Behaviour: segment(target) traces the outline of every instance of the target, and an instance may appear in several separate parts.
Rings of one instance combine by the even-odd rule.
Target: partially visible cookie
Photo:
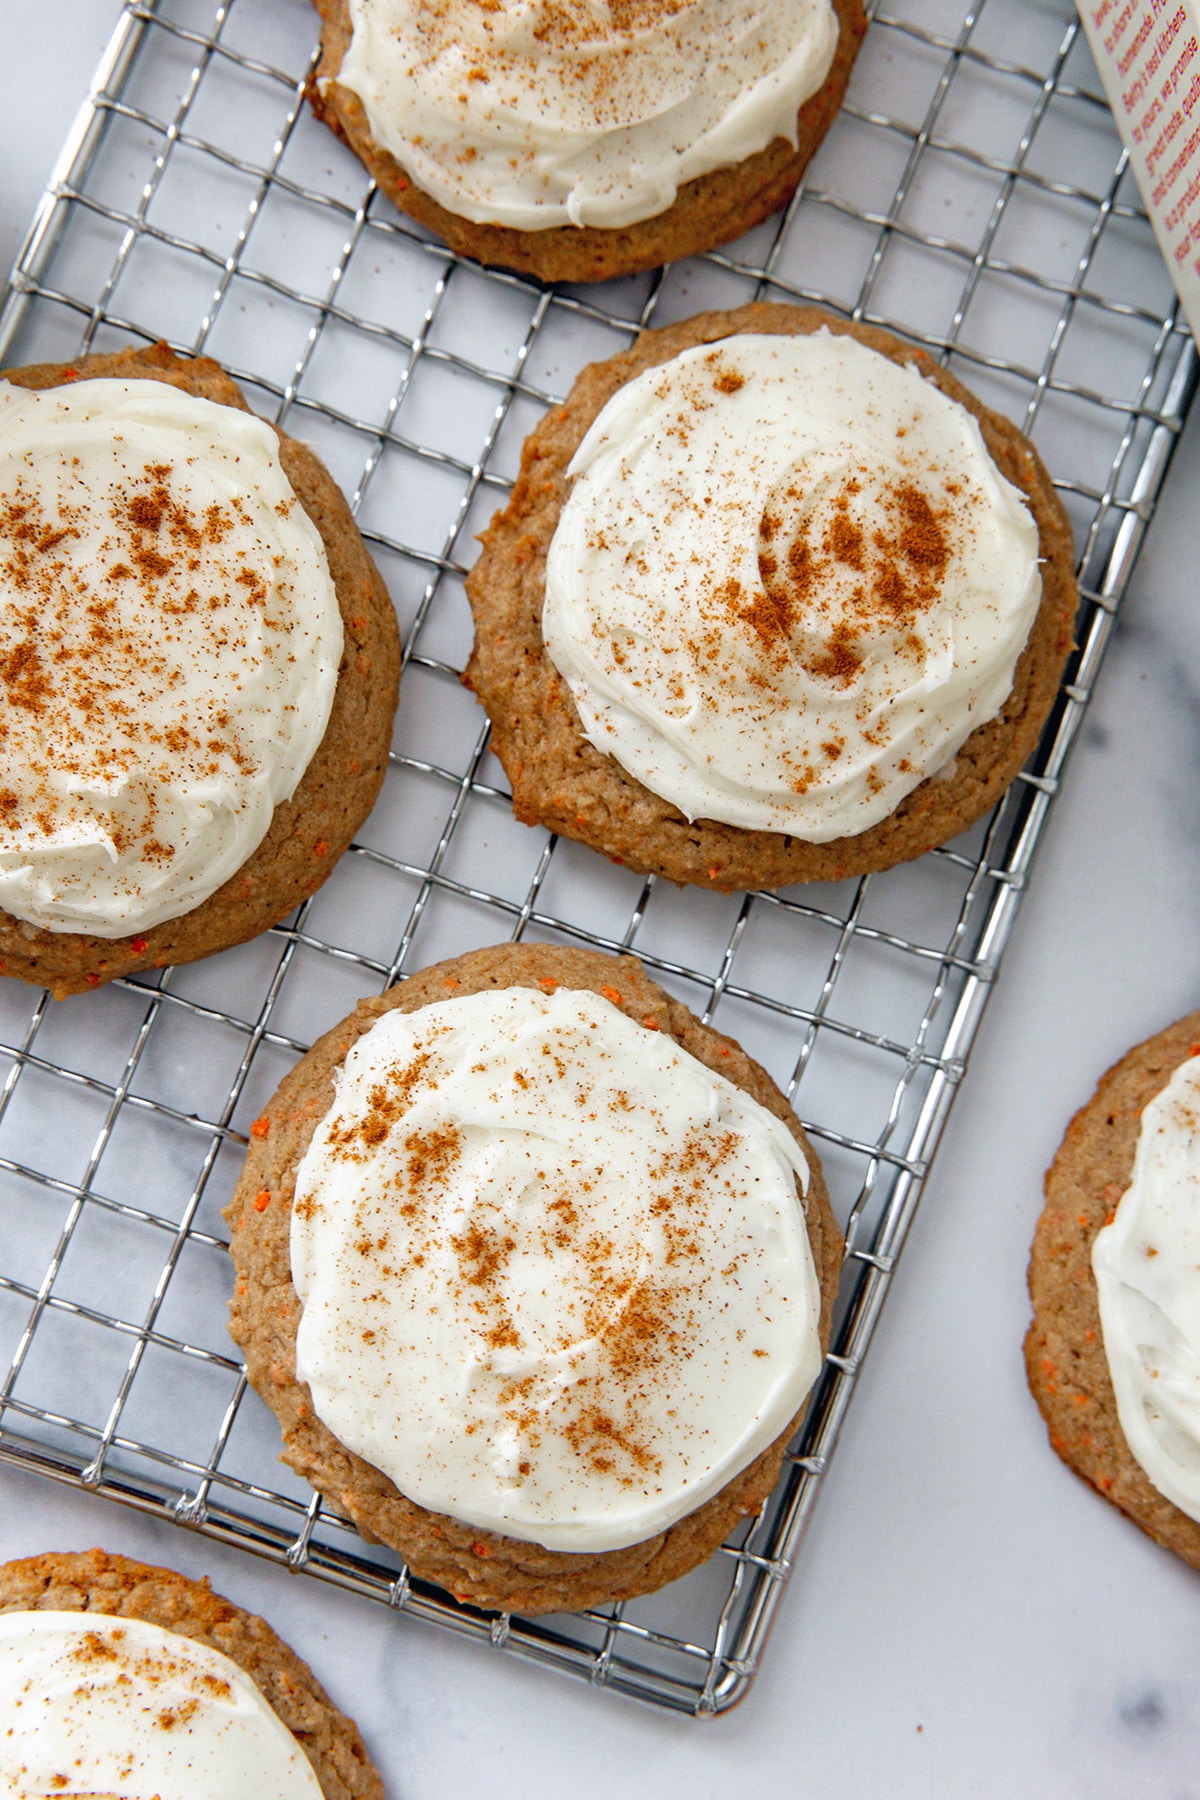
[[[46,927],[0,911],[0,972],[50,987],[57,997],[80,992],[136,970],[189,961],[253,937],[278,921],[325,881],[374,802],[386,771],[399,674],[398,632],[393,606],[339,489],[309,447],[278,432],[280,462],[288,483],[323,543],[342,624],[343,649],[326,730],[291,797],[276,806],[265,836],[237,871],[191,910],[117,937]],[[3,382],[41,392],[101,379],[160,382],[245,416],[249,410],[237,385],[209,358],[180,358],[162,345],[84,358],[71,365],[57,364],[2,371]],[[183,526],[159,519],[162,509],[146,505],[143,555],[177,557]],[[24,706],[35,697],[27,675],[34,666],[27,655],[20,667],[3,667],[13,705]],[[4,537],[19,549],[20,520],[4,512]],[[99,593],[92,610],[106,603]]]
[[[860,0],[834,0],[838,35],[832,63],[819,88],[801,105],[795,125],[796,145],[779,135],[762,150],[686,181],[668,208],[621,226],[561,224],[531,230],[469,218],[434,199],[390,151],[376,141],[360,95],[338,80],[352,39],[350,0],[315,0],[322,18],[322,59],[307,94],[314,111],[349,145],[394,204],[436,233],[456,251],[484,263],[532,274],[545,281],[596,282],[627,275],[709,249],[738,237],[786,204],[838,111],[868,22]],[[545,5],[543,23],[534,22],[535,35],[571,28],[571,7]],[[469,72],[462,102],[472,93],[486,92],[487,70],[478,65]],[[685,9],[642,5],[640,22]],[[466,138],[462,156],[474,160],[474,148]],[[575,9],[594,23],[597,9]],[[638,9],[625,7],[630,19]]]
[[[342,1444],[317,1415],[309,1388],[295,1373],[301,1308],[292,1275],[290,1236],[298,1166],[334,1098],[334,1084],[353,1045],[390,1012],[412,1013],[446,999],[511,989],[586,990],[597,993],[648,1032],[660,1033],[744,1091],[782,1122],[803,1148],[811,1179],[802,1203],[819,1289],[820,1352],[827,1347],[843,1248],[820,1169],[788,1104],[769,1077],[735,1043],[703,1024],[647,977],[636,959],[550,946],[509,945],[474,952],[428,968],[378,998],[361,1001],[354,1014],[322,1038],[287,1077],[253,1131],[247,1161],[227,1213],[237,1276],[229,1328],[245,1354],[248,1377],[283,1426],[283,1457],[364,1533],[399,1550],[417,1574],[480,1606],[529,1613],[574,1609],[652,1591],[679,1577],[714,1551],[741,1517],[756,1512],[777,1481],[785,1448],[797,1421],[716,1494],[668,1528],[626,1548],[579,1552],[553,1550],[429,1510],[409,1500],[384,1474]],[[494,1255],[481,1238],[467,1277],[485,1305]],[[653,1336],[656,1321],[649,1315],[629,1327]],[[428,1156],[445,1156],[447,1146],[430,1133]],[[387,1130],[383,1113],[368,1138],[377,1143]],[[726,1273],[736,1292],[736,1267]]]
[[[51,1612],[83,1613],[144,1622],[221,1652],[247,1674],[311,1762],[325,1800],[382,1800],[383,1788],[354,1722],[336,1708],[307,1666],[263,1620],[213,1593],[207,1581],[194,1581],[175,1572],[95,1549],[82,1553],[49,1553],[0,1565],[0,1614]]]
[[[924,353],[882,330],[844,321],[816,307],[763,304],[710,313],[643,334],[628,352],[582,370],[564,404],[546,415],[525,443],[520,475],[508,504],[482,535],[483,551],[466,581],[477,633],[465,677],[492,720],[492,746],[508,774],[517,818],[576,839],[632,869],[726,892],[816,880],[835,881],[909,860],[957,835],[993,805],[1030,755],[1056,696],[1078,602],[1070,526],[1037,451],[1011,422],[987,408]],[[920,377],[971,415],[993,464],[1019,493],[1038,531],[1042,595],[999,713],[971,731],[951,762],[919,782],[881,822],[825,841],[810,841],[793,829],[752,829],[704,815],[689,817],[586,735],[572,692],[548,652],[543,626],[548,558],[576,480],[569,472],[572,459],[605,406],[636,378],[692,350],[743,335],[846,337]],[[755,631],[767,639],[771,658],[801,658],[809,628],[822,631],[827,599],[812,580],[812,558],[797,566],[796,597],[776,601],[769,586],[756,596],[736,581],[724,585],[737,592],[707,657],[718,672],[728,645]],[[846,689],[858,662],[870,662],[876,619],[867,618],[862,652],[838,624],[814,672],[834,690]],[[906,560],[884,571],[893,586],[918,587],[922,565],[935,571],[939,542],[918,510]],[[645,445],[641,437],[623,453],[632,486]],[[846,544],[847,567],[865,567],[863,543]],[[836,763],[844,744],[838,731],[818,751]],[[813,783],[812,767],[794,769],[796,792]],[[677,549],[681,564],[698,554],[686,533]],[[892,604],[887,594],[869,601],[883,618]],[[592,455],[616,465],[617,450],[603,446]],[[682,416],[674,430],[685,445],[690,423]],[[743,378],[717,373],[734,394]],[[923,629],[920,608],[912,609],[913,633]],[[930,692],[942,677],[930,668]],[[569,554],[585,554],[571,538]],[[681,688],[680,715],[689,704]]]
[[[1024,1343],[1029,1386],[1048,1426],[1051,1445],[1064,1462],[1161,1544],[1200,1570],[1200,1525],[1158,1491],[1131,1453],[1120,1424],[1102,1331],[1092,1253],[1097,1234],[1110,1222],[1130,1182],[1145,1108],[1200,1045],[1200,1013],[1193,1013],[1131,1050],[1103,1076],[1091,1100],[1073,1118],[1045,1181],[1046,1202],[1036,1229],[1028,1270],[1034,1317]]]

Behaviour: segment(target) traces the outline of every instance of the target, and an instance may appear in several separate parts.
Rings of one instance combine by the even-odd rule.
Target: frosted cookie
[[[237,1277],[230,1322],[252,1383],[280,1418],[285,1459],[368,1536],[401,1551],[415,1573],[483,1607],[534,1613],[582,1607],[655,1590],[701,1562],[770,1492],[827,1344],[842,1247],[817,1162],[785,1100],[759,1066],[649,981],[637,961],[582,950],[508,945],[435,965],[359,1008],[301,1059],[258,1123],[228,1215]]]
[[[353,149],[390,199],[464,255],[554,281],[598,281],[650,268],[734,239],[785,204],[837,113],[867,21],[860,0],[613,0],[512,0],[500,7],[469,0],[315,0],[322,18],[322,59],[309,95],[315,110]]]
[[[493,520],[467,584],[477,636],[465,677],[488,711],[518,818],[576,838],[631,868],[725,891],[843,878],[908,860],[953,837],[992,805],[1030,754],[1057,692],[1077,603],[1070,527],[1035,450],[1009,422],[985,408],[918,349],[812,308],[763,305],[701,316],[641,336],[629,353],[583,370],[566,401],[532,432],[509,505]]]
[[[1074,1117],[1046,1179],[1046,1202],[1033,1243],[1028,1274],[1035,1315],[1024,1344],[1029,1383],[1059,1457],[1159,1542],[1200,1570],[1200,1013],[1193,1013],[1131,1051],[1102,1078],[1094,1096]]]
[[[400,664],[395,611],[340,492],[311,451],[250,414],[236,385],[209,359],[179,359],[164,346],[3,373],[0,394],[0,972],[51,987],[59,998],[146,967],[192,960],[251,937],[278,921],[324,881],[370,809],[385,774]]]
[[[380,1800],[384,1792],[354,1722],[336,1709],[309,1669],[263,1620],[214,1595],[206,1582],[93,1549],[83,1554],[47,1554],[0,1565],[0,1789],[13,1796],[86,1795],[118,1800],[127,1795],[187,1795],[190,1800],[224,1800],[234,1794],[274,1800]]]

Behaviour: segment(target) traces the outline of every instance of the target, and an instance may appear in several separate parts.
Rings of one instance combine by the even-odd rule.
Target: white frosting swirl
[[[543,625],[547,653],[569,684],[587,739],[683,814],[825,842],[864,831],[892,813],[906,794],[953,758],[972,731],[1002,707],[1041,597],[1037,529],[1020,496],[993,464],[973,416],[912,369],[825,328],[812,335],[736,335],[687,351],[631,380],[604,406],[569,465],[575,480],[548,550]]]
[[[282,471],[275,434],[262,420],[153,380],[89,380],[39,393],[0,383],[0,908],[40,928],[117,938],[191,911],[239,869],[264,838],[276,806],[291,796],[326,732],[344,636],[324,545]]]
[[[418,185],[447,209],[470,220],[533,231],[566,224],[620,228],[667,210],[681,185],[704,173],[741,162],[780,137],[796,145],[798,109],[826,80],[840,29],[830,0],[480,0],[349,0],[354,35],[336,79],[360,97],[375,141],[389,151]]]
[[[49,1800],[49,1796],[98,1796],[105,1800],[278,1800],[320,1800],[321,1790],[312,1764],[249,1676],[227,1657],[204,1644],[146,1622],[98,1614],[44,1610],[0,1614],[0,1789],[15,1800]]]
[[[1092,1253],[1104,1344],[1123,1435],[1134,1457],[1156,1489],[1190,1517],[1200,1522],[1200,1056],[1194,1056],[1176,1069],[1167,1085],[1144,1107],[1132,1175],[1111,1222],[1097,1234]]]
[[[324,1424],[418,1503],[466,1522],[559,1550],[602,1551],[643,1541],[701,1505],[788,1428],[819,1369],[819,1290],[795,1178],[807,1184],[806,1162],[787,1127],[730,1082],[591,992],[513,988],[384,1015],[350,1050],[334,1098],[299,1167],[291,1231],[292,1276],[303,1304],[296,1364]]]

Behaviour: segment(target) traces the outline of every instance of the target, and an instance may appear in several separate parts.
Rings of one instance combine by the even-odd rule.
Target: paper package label
[[[1194,334],[1200,342],[1200,9],[1200,0],[1078,0],[1080,15],[1118,128],[1131,153],[1131,162],[1156,234]]]

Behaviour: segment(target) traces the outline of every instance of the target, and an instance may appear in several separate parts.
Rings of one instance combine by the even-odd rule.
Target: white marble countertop
[[[273,1621],[360,1723],[394,1800],[437,1800],[470,1792],[579,1800],[716,1794],[905,1800],[971,1795],[1049,1799],[1200,1795],[1200,1683],[1195,1672],[1200,1580],[1085,1489],[1053,1456],[1024,1382],[1020,1347],[1028,1312],[1023,1274],[1045,1169],[1069,1116],[1104,1068],[1134,1042],[1200,1003],[1200,609],[1196,603],[1196,520],[1200,515],[1200,408],[1181,444],[1060,800],[1056,803],[1007,961],[901,1266],[762,1674],[745,1704],[706,1725],[663,1716],[488,1653],[251,1558],[32,1477],[0,1469],[0,1558],[98,1543],[199,1574]],[[0,0],[0,260],[7,268],[118,9],[116,0]]]

